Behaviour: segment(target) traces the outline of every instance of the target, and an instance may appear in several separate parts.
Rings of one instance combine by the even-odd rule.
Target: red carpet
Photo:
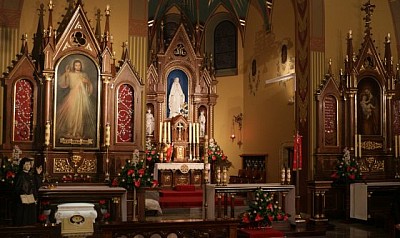
[[[186,208],[191,207],[200,207],[202,206],[202,202],[203,196],[202,190],[187,191],[167,190],[161,190],[160,193],[159,203],[162,208],[177,208],[182,207]]]
[[[192,191],[188,191],[184,189],[179,190],[164,189],[160,191],[159,203],[162,208],[181,208],[200,207],[202,206],[203,198],[203,192],[200,188]],[[244,205],[245,198],[239,197],[235,197],[235,206],[240,206]],[[228,199],[228,203],[230,203],[229,201]],[[192,189],[187,189],[190,190]]]

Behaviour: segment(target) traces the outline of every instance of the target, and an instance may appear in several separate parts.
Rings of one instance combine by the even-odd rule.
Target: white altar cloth
[[[362,220],[368,220],[368,195],[369,197],[368,191],[368,187],[379,186],[379,187],[392,186],[400,186],[400,182],[372,182],[368,183],[356,183],[350,184],[350,218],[354,218]]]

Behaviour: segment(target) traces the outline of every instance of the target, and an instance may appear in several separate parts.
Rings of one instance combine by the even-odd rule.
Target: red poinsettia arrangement
[[[333,178],[335,183],[340,184],[351,183],[357,180],[360,180],[365,179],[361,171],[358,163],[356,159],[356,158],[350,156],[350,151],[346,148],[345,147],[343,157],[339,158],[336,165],[335,170],[330,177]]]
[[[139,151],[135,151],[132,160],[127,160],[125,166],[122,167],[119,175],[118,182],[119,186],[126,188],[128,190],[132,190],[136,188],[143,187],[154,187],[158,186],[158,181],[154,179],[153,169],[150,168],[149,164],[147,164],[145,159],[139,157]]]
[[[223,151],[217,143],[212,139],[210,139],[210,143],[207,150],[207,158],[209,163],[213,163],[218,166],[221,167],[226,167],[228,170],[232,165],[232,164],[228,159],[226,155],[225,155]]]
[[[272,221],[287,221],[290,215],[283,211],[279,205],[278,201],[274,201],[273,197],[271,193],[263,190],[259,188],[255,193],[255,200],[250,203],[249,208],[242,216],[242,222],[251,226],[270,226]]]

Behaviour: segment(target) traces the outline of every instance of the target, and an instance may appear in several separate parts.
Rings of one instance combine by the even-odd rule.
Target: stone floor
[[[336,220],[331,220],[330,224],[332,228],[328,229],[325,236],[303,236],[301,237],[323,238],[321,237],[332,238],[389,238],[390,236],[388,229],[381,226],[376,226],[372,224],[368,224],[363,222],[352,221]],[[177,219],[186,219],[190,218],[195,219],[202,219],[202,212],[200,208],[177,208],[175,209],[163,209],[163,215],[145,217],[147,221],[153,221],[172,220]]]

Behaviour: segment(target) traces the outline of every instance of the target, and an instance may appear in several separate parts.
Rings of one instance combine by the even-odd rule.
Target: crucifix
[[[181,141],[182,139],[182,130],[183,126],[182,123],[180,123],[177,125],[178,131],[178,140]]]

